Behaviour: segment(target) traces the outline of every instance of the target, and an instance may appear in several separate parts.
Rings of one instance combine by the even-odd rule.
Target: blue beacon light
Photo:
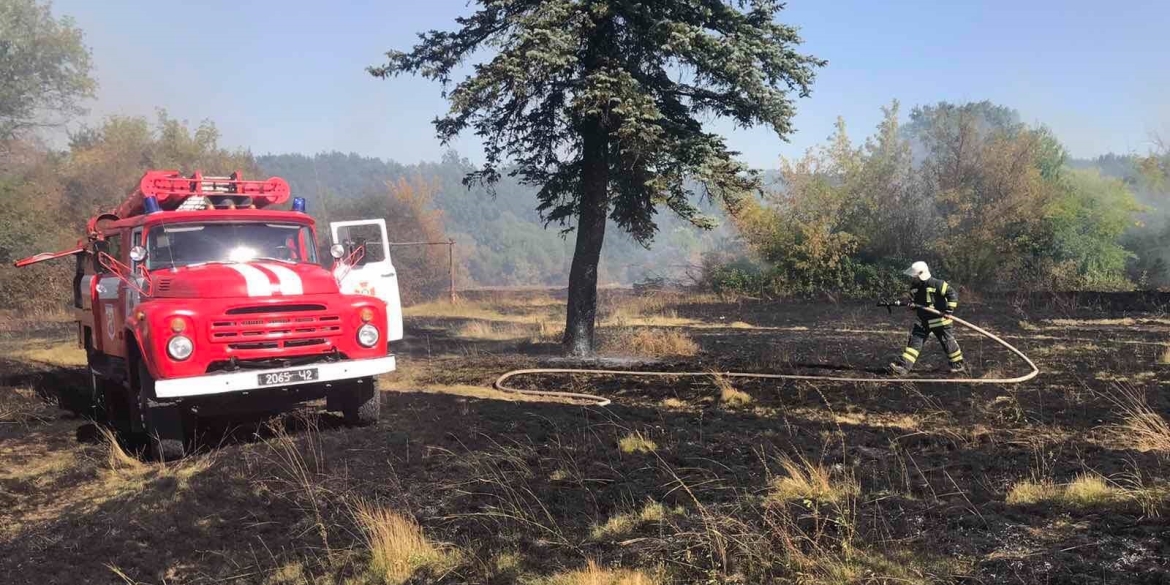
[[[146,196],[143,201],[143,205],[145,214],[152,214],[161,211],[159,203],[155,196]]]
[[[293,199],[292,206],[292,211],[297,212],[306,213],[306,200],[302,197],[297,197]]]

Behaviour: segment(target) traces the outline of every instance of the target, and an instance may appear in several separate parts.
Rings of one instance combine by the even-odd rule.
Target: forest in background
[[[1050,130],[1022,124],[1016,111],[986,102],[959,104],[942,103],[914,108],[907,123],[901,123],[896,102],[872,136],[853,146],[841,120],[837,134],[799,160],[782,160],[780,170],[765,170],[765,193],[740,200],[730,216],[720,202],[702,202],[702,212],[718,226],[707,232],[667,213],[659,220],[661,231],[647,250],[611,226],[602,262],[602,282],[621,284],[661,281],[771,297],[825,292],[860,295],[879,294],[895,286],[906,263],[924,258],[971,289],[1118,290],[1167,287],[1170,255],[1166,173],[1170,154],[1163,148],[1145,156],[1108,154],[1095,159],[1070,159]],[[263,172],[288,178],[297,192],[311,195],[318,219],[355,219],[378,211],[370,202],[382,200],[388,182],[410,179],[429,188],[429,206],[439,214],[447,232],[432,237],[456,239],[461,282],[468,286],[564,285],[573,247],[554,226],[546,229],[534,208],[535,189],[505,178],[493,195],[481,187],[465,188],[461,179],[474,168],[452,151],[441,162],[407,165],[353,154],[265,155],[255,159]],[[411,239],[401,232],[390,237],[398,241]],[[954,155],[964,140],[969,151]]]
[[[741,199],[730,216],[719,202],[704,202],[702,209],[719,227],[705,231],[666,213],[660,218],[660,232],[648,250],[613,228],[602,261],[602,282],[616,284],[663,281],[712,287],[719,291],[776,297],[824,292],[863,295],[888,290],[905,262],[922,257],[939,264],[940,271],[971,288],[1117,289],[1166,287],[1170,252],[1165,148],[1146,156],[1109,154],[1093,160],[1068,159],[1048,131],[1009,123],[1013,131],[982,129],[979,154],[958,162],[961,180],[943,197],[925,172],[944,163],[907,129],[923,119],[898,126],[895,113],[861,146],[853,146],[844,131],[801,159],[782,162],[780,171],[766,171],[769,187],[763,195]],[[239,169],[252,176],[278,175],[289,180],[296,195],[308,197],[310,212],[319,222],[385,216],[394,241],[455,240],[459,286],[560,286],[565,282],[573,246],[555,225],[546,229],[534,208],[534,189],[505,179],[493,193],[461,183],[471,164],[452,151],[438,162],[409,164],[343,153],[260,155],[222,147],[213,122],[191,125],[160,112],[155,119],[116,116],[72,134],[68,150],[54,150],[31,138],[7,141],[0,176],[0,259],[7,265],[0,280],[0,304],[7,309],[57,309],[67,301],[71,267],[58,263],[17,270],[10,263],[24,256],[75,244],[88,218],[119,203],[149,167],[222,172]],[[445,248],[401,248],[394,251],[408,302],[431,297],[446,289],[447,265]],[[921,113],[963,106],[984,112],[1001,111],[1010,122],[1013,111],[988,104],[940,105],[920,109]],[[1045,177],[1041,164],[1052,164],[1051,178]]]

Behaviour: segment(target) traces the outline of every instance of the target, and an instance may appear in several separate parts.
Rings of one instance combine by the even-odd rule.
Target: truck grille
[[[257,314],[278,312],[282,313],[316,311],[323,311],[327,308],[320,304],[291,304],[289,305],[280,305],[276,307],[269,305],[233,308],[226,311],[226,315],[234,315]]]
[[[243,315],[229,315],[211,322],[209,326],[209,337],[213,343],[226,343],[233,349],[269,349],[283,347],[304,347],[327,344],[328,338],[340,335],[342,329],[340,316],[333,314],[308,314],[301,305],[292,307],[291,313],[283,307],[268,307],[268,314],[263,314],[248,312]]]

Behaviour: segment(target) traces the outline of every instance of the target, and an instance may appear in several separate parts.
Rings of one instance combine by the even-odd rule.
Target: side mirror
[[[135,246],[130,249],[129,254],[130,259],[135,262],[141,262],[147,258],[147,251],[144,247],[140,246]]]
[[[345,255],[346,251],[345,247],[341,244],[335,244],[330,247],[330,254],[335,260],[339,260]]]

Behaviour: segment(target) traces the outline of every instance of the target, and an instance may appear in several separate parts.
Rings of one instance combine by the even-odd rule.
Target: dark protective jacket
[[[951,286],[945,281],[933,277],[925,281],[916,279],[910,291],[913,301],[916,305],[931,307],[947,315],[953,312],[958,307],[958,296],[956,288]],[[931,329],[952,325],[951,319],[939,316],[918,308],[917,313],[921,321]]]

